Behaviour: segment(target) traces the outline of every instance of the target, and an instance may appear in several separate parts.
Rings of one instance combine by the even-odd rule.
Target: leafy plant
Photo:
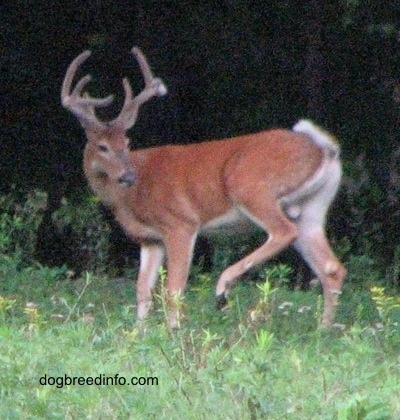
[[[290,276],[294,270],[290,266],[283,264],[278,264],[267,268],[264,271],[264,277],[266,280],[266,282],[270,282],[279,287],[286,286],[290,283]]]
[[[394,310],[400,308],[400,297],[396,297],[387,295],[384,287],[374,286],[370,288],[371,293],[371,297],[375,304],[382,321],[386,325],[392,321],[391,317]]]

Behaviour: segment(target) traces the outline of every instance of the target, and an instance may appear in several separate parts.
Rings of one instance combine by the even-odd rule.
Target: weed
[[[387,325],[391,320],[391,315],[394,310],[400,308],[400,297],[388,296],[385,292],[385,287],[374,286],[370,288],[372,300],[374,301],[379,314],[383,323]]]
[[[385,405],[381,403],[377,402],[371,403],[368,398],[364,397],[357,393],[351,397],[345,404],[341,404],[337,414],[337,420],[361,420],[369,418],[380,419],[387,419],[391,417],[390,413]]]
[[[264,271],[264,278],[268,281],[279,287],[287,286],[290,282],[290,276],[293,270],[290,266],[283,264],[278,264],[267,268]]]
[[[43,322],[41,314],[39,312],[39,305],[33,302],[27,302],[27,303],[24,309],[24,313],[27,317],[27,322],[28,322],[26,331],[30,333],[34,332]]]
[[[272,346],[273,342],[274,335],[265,330],[262,329],[256,332],[256,339],[257,347],[258,345],[260,351],[264,352],[268,351],[271,346]]]
[[[90,273],[86,273],[86,277],[85,284],[81,292],[79,293],[78,297],[74,303],[71,307],[68,307],[69,311],[67,316],[65,320],[65,322],[68,322],[70,319],[77,306],[81,300],[87,289],[91,283],[92,282]]]
[[[249,310],[249,319],[251,323],[255,325],[266,324],[270,318],[273,306],[271,300],[272,296],[278,289],[272,289],[270,281],[268,280],[268,276],[266,276],[266,281],[261,284],[257,284],[257,288],[261,291],[261,296],[256,304],[253,309]]]
[[[15,305],[16,299],[11,299],[0,296],[0,313],[4,313],[4,312],[9,310]]]

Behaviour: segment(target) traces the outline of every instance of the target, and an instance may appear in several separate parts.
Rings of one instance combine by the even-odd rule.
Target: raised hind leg
[[[226,304],[226,297],[234,283],[239,277],[253,267],[269,259],[293,243],[298,234],[296,225],[288,219],[277,202],[272,200],[266,200],[261,203],[264,206],[257,206],[254,201],[244,208],[239,209],[250,218],[254,222],[265,230],[269,236],[267,241],[253,252],[234,264],[225,269],[219,278],[216,289],[217,307],[221,310]]]

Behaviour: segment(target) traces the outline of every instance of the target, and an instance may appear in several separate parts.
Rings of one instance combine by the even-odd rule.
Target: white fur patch
[[[295,132],[304,134],[311,138],[314,142],[316,144],[323,149],[331,151],[335,157],[339,157],[340,150],[339,146],[334,138],[322,129],[308,120],[301,120],[293,126],[292,130]]]
[[[301,207],[302,206],[294,204],[296,205],[291,205],[284,207],[284,210],[287,215],[291,220],[295,220],[299,218],[301,214]]]
[[[324,271],[326,275],[330,276],[334,275],[337,271],[339,267],[338,263],[334,261],[328,261],[325,266],[325,267]]]

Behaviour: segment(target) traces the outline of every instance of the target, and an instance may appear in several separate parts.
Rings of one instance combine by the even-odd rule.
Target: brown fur
[[[89,140],[85,150],[84,169],[89,182],[96,193],[113,211],[116,218],[130,236],[148,250],[160,248],[157,253],[167,251],[169,276],[167,287],[171,295],[181,294],[185,286],[195,238],[210,222],[223,216],[233,209],[238,209],[241,214],[266,230],[274,241],[268,241],[250,256],[225,271],[219,281],[218,295],[225,294],[236,278],[253,266],[273,256],[284,248],[298,240],[299,229],[284,213],[279,203],[281,199],[301,189],[314,175],[328,157],[309,137],[286,130],[272,130],[226,140],[214,141],[186,146],[164,146],[129,152],[131,168],[135,173],[136,181],[131,187],[119,186],[117,179],[127,167],[121,162],[104,160],[96,145],[98,140]],[[324,259],[318,263],[339,268],[338,280],[333,282],[332,289],[340,290],[345,271],[333,255],[323,234],[318,234],[322,244],[317,252],[325,252]],[[138,290],[138,305],[147,308],[151,293],[148,274],[139,275]],[[118,137],[101,137],[101,142],[108,144],[110,150],[119,149],[125,142]],[[326,311],[325,324],[331,322],[338,297],[327,297],[329,307]],[[335,276],[324,268],[319,274],[321,278]],[[171,325],[177,326],[177,314],[169,316]],[[141,272],[157,271],[149,266]],[[314,270],[318,272],[313,263],[309,261]],[[243,225],[237,220],[238,229]]]

